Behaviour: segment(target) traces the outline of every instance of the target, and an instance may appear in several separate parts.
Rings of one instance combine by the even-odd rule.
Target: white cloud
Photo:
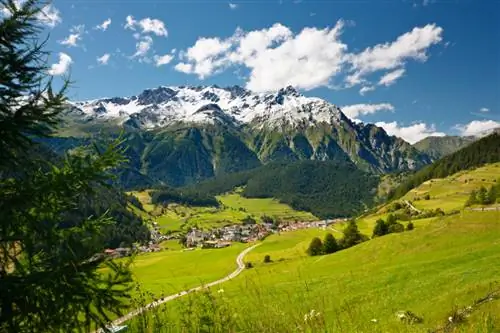
[[[406,62],[411,59],[424,62],[428,59],[427,50],[433,45],[442,41],[443,29],[435,24],[429,24],[423,27],[416,27],[411,31],[399,36],[396,40],[391,43],[380,44],[367,48],[359,54],[350,54],[347,59],[351,65],[351,73],[346,79],[346,83],[350,86],[365,82],[365,77],[370,74],[380,71],[392,70],[398,68],[402,70]]]
[[[126,23],[124,27],[126,29],[134,30],[138,27],[140,28],[142,33],[146,34],[147,33],[152,33],[157,36],[161,36],[168,37],[168,32],[163,21],[157,19],[145,18],[138,21],[134,19],[130,14],[126,18]]]
[[[136,43],[136,51],[132,58],[140,57],[142,60],[146,60],[144,58],[147,54],[151,48],[153,44],[153,39],[149,36],[144,36],[141,40]]]
[[[238,7],[238,5],[234,3],[230,3],[228,4],[230,9],[233,10],[237,9]]]
[[[62,18],[61,18],[59,10],[52,5],[48,4],[43,7],[36,17],[38,21],[52,28],[62,22]]]
[[[378,104],[358,104],[342,106],[341,109],[344,114],[349,118],[354,119],[361,115],[372,114],[381,111],[394,111],[394,106],[388,103],[380,103]]]
[[[490,109],[485,107],[481,107],[479,111],[485,113],[490,111]]]
[[[432,136],[445,136],[446,134],[442,132],[437,132],[435,127],[433,124],[429,125],[423,122],[414,124],[406,127],[400,125],[395,121],[393,122],[378,122],[374,125],[381,127],[390,135],[394,135],[402,138],[406,141],[412,144],[417,142],[427,137]]]
[[[102,31],[106,31],[112,22],[111,18],[108,18],[100,24],[95,27],[94,29],[100,30]]]
[[[69,68],[72,63],[72,58],[68,55],[64,53],[59,53],[59,61],[56,63],[51,65],[51,67],[48,71],[48,74],[54,76],[62,75],[66,73],[69,69]]]
[[[276,24],[267,29],[245,32],[238,29],[232,37],[222,40],[215,38],[200,38],[193,47],[184,52],[185,58],[179,70],[184,72],[196,74],[202,79],[232,65],[242,65],[250,69],[250,74],[247,88],[256,91],[266,91],[275,90],[290,85],[298,88],[311,89],[328,84],[330,78],[339,72],[343,61],[344,53],[347,48],[339,39],[343,26],[343,21],[338,21],[336,25],[332,28],[319,29],[315,28],[305,28],[295,36],[290,29],[280,24]]]
[[[78,46],[78,42],[82,39],[82,36],[85,32],[85,26],[83,25],[79,25],[77,26],[73,26],[70,30],[70,34],[68,37],[61,41],[59,41],[60,44],[65,45],[69,47],[74,47]]]
[[[155,65],[158,67],[170,63],[173,59],[175,57],[170,54],[166,54],[162,56],[156,55],[154,57]]]
[[[225,39],[200,37],[193,46],[181,53],[185,56],[180,58],[183,65],[179,66],[184,73],[195,74],[202,79],[233,66],[243,66],[249,70],[246,87],[255,91],[272,91],[289,85],[307,90],[322,86],[333,87],[332,80],[341,74],[345,74],[344,81],[347,87],[363,84],[359,94],[364,94],[375,89],[376,84],[390,86],[405,74],[405,64],[410,60],[425,62],[428,57],[428,48],[442,40],[443,29],[435,24],[417,27],[406,33],[401,35],[394,41],[369,47],[357,54],[347,53],[347,46],[340,39],[344,26],[353,25],[347,21],[339,20],[334,27],[323,29],[308,27],[294,34],[289,28],[278,23],[267,29],[246,32],[238,28],[231,37]],[[371,83],[366,78],[376,72],[382,72],[378,82]],[[131,21],[130,26],[134,27],[139,24]]]
[[[373,86],[363,86],[360,90],[360,92],[359,90],[360,95],[364,96],[367,92],[374,91],[375,89],[375,87]]]
[[[455,125],[455,129],[459,130],[460,134],[464,136],[480,136],[488,134],[493,130],[500,127],[500,122],[492,120],[474,120],[467,124],[463,125]]]
[[[187,63],[177,63],[174,68],[178,71],[181,72],[188,74],[194,73],[193,72],[193,67],[191,64]]]
[[[107,65],[110,59],[111,55],[108,53],[106,53],[100,57],[97,58],[97,62],[101,65]]]
[[[137,22],[131,15],[128,15],[126,18],[126,23],[124,27],[126,29],[135,30],[135,26]]]
[[[405,70],[403,67],[402,69],[398,69],[393,71],[386,74],[380,79],[378,84],[381,85],[389,86],[395,83],[398,79],[404,75],[405,71]]]

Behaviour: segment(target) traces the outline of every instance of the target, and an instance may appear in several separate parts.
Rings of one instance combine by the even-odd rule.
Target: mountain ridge
[[[290,162],[308,160],[353,162],[361,169],[379,174],[397,171],[416,170],[431,162],[430,158],[400,138],[388,135],[385,130],[372,124],[355,123],[345,116],[339,107],[319,98],[304,96],[290,86],[273,93],[254,93],[237,86],[222,88],[215,86],[181,87],[148,88],[136,96],[107,98],[88,101],[72,102],[65,115],[67,136],[74,137],[94,137],[99,140],[125,130],[125,139],[130,147],[130,157],[132,167],[139,172],[129,175],[136,180],[141,173],[151,179],[174,186],[180,186],[223,174],[246,170],[272,162]]]

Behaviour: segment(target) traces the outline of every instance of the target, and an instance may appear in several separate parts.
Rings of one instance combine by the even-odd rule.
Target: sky
[[[50,74],[59,80],[69,74],[74,82],[69,95],[71,100],[83,100],[107,97],[136,95],[145,89],[161,86],[196,85],[242,86],[257,92],[271,92],[291,84],[306,96],[321,97],[338,106],[353,120],[374,123],[382,127],[390,134],[400,136],[412,143],[430,135],[476,135],[486,130],[500,126],[500,2],[492,0],[352,0],[250,0],[244,1],[190,0],[55,0],[43,9],[39,21],[50,35],[48,42]],[[9,15],[5,9],[0,9],[0,15]]]

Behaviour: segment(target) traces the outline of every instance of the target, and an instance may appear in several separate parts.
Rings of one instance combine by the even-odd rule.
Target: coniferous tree
[[[104,326],[110,313],[118,314],[125,309],[131,278],[127,265],[108,262],[96,254],[103,251],[102,231],[115,222],[106,215],[69,218],[75,216],[84,216],[79,203],[95,196],[97,186],[109,187],[112,170],[123,161],[119,141],[94,154],[88,151],[72,154],[56,160],[49,158],[48,150],[37,143],[40,137],[49,136],[58,123],[60,114],[65,108],[66,82],[59,91],[52,90],[52,78],[47,76],[45,44],[38,41],[42,30],[37,20],[42,4],[35,0],[28,0],[21,5],[11,0],[0,0],[0,7],[11,13],[0,20],[0,332],[58,332],[89,331],[93,325]],[[104,265],[108,265],[107,275],[96,270]]]
[[[483,205],[488,203],[488,197],[486,188],[483,186],[481,186],[477,193],[477,200],[479,204]]]
[[[334,253],[334,252],[338,251],[338,245],[336,240],[332,234],[330,233],[327,233],[323,242],[323,253],[328,254]]]
[[[322,254],[323,246],[322,242],[321,241],[318,237],[314,237],[316,238],[313,238],[307,250],[307,254],[311,256],[317,256]]]
[[[374,228],[372,237],[379,237],[387,234],[388,232],[388,227],[383,219],[378,219]]]
[[[364,241],[363,235],[360,233],[357,225],[355,221],[356,220],[351,220],[348,225],[344,230],[343,232],[344,236],[342,240],[342,244],[344,248],[348,248],[358,244]]]
[[[476,204],[478,202],[477,199],[477,193],[474,189],[470,194],[468,199],[466,203],[466,206],[470,206]]]

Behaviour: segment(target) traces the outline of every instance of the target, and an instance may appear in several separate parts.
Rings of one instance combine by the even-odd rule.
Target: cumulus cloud
[[[173,60],[174,56],[170,54],[166,54],[162,56],[156,55],[154,57],[155,65],[158,67],[165,65],[169,63]]]
[[[71,64],[73,63],[72,58],[68,55],[64,53],[59,53],[59,61],[56,63],[51,65],[50,69],[48,70],[48,74],[54,76],[62,75],[66,73],[69,69]]]
[[[445,133],[436,131],[435,125],[431,124],[431,125],[421,122],[408,126],[401,126],[395,121],[393,122],[379,122],[375,123],[375,125],[383,128],[389,135],[393,135],[402,138],[406,141],[412,144],[417,142],[427,137],[432,136],[445,136]]]
[[[74,47],[78,46],[78,42],[82,40],[82,36],[85,32],[85,25],[77,25],[79,26],[74,26],[70,29],[70,33],[68,37],[58,42],[61,44],[70,47]]]
[[[375,90],[375,87],[373,86],[364,86],[360,89],[359,93],[363,96],[368,92]]]
[[[138,21],[134,19],[130,14],[126,18],[126,23],[124,27],[125,29],[136,30],[138,27],[143,34],[152,33],[158,36],[168,37],[168,32],[163,21],[156,19],[152,19],[148,17]]]
[[[401,71],[408,60],[412,59],[417,61],[424,62],[428,59],[427,50],[433,45],[442,41],[443,29],[435,24],[429,24],[423,27],[416,27],[410,31],[400,36],[394,41],[390,43],[379,44],[368,48],[357,54],[349,54],[348,61],[351,65],[351,74],[345,79],[348,86],[356,85],[366,81],[365,77],[375,72],[382,71],[393,70],[397,68]],[[396,72],[392,72],[392,78],[396,74],[400,73],[399,78],[404,72]]]
[[[454,127],[459,131],[461,135],[466,136],[480,136],[489,134],[493,130],[500,127],[500,122],[492,120],[474,120],[469,123],[464,125],[460,124]]]
[[[180,72],[187,73],[185,74],[189,74],[193,73],[193,69],[191,64],[185,63],[179,63],[174,66],[174,69]]]
[[[360,119],[356,119],[360,115],[373,114],[377,112],[384,111],[393,111],[395,110],[394,106],[388,103],[381,103],[377,104],[358,104],[342,106],[341,109],[344,114],[348,117],[357,121]]]
[[[350,87],[361,84],[360,94],[364,94],[375,89],[376,84],[390,86],[405,74],[405,65],[410,60],[425,62],[428,57],[428,48],[442,40],[443,29],[434,24],[418,27],[400,36],[394,41],[369,47],[357,54],[347,52],[347,45],[340,40],[344,27],[351,25],[340,19],[334,26],[321,29],[308,26],[296,34],[287,27],[278,23],[269,28],[247,32],[239,29],[230,37],[225,39],[200,37],[195,44],[182,53],[181,62],[178,67],[182,72],[197,75],[201,80],[233,66],[242,66],[250,69],[246,87],[255,91],[266,91],[275,90],[288,85],[307,90],[323,86],[334,86],[331,81],[342,73],[345,86]],[[376,72],[382,74],[377,83],[371,83],[366,79]]]
[[[106,53],[100,57],[97,58],[97,62],[101,65],[107,65],[110,59],[111,55],[108,53]]]
[[[226,59],[222,56],[232,45],[229,40],[223,41],[218,38],[199,38],[196,43],[185,52],[182,53],[182,58],[186,59],[187,63],[179,66],[181,72],[190,74],[193,73],[202,79],[212,74],[221,68],[226,61]]]
[[[267,29],[245,32],[238,29],[233,36],[224,40],[216,38],[200,38],[194,45],[185,52],[184,62],[176,68],[182,72],[196,74],[201,79],[218,72],[232,65],[242,65],[250,69],[250,73],[247,88],[256,91],[268,91],[291,85],[298,88],[311,89],[328,84],[330,78],[340,71],[344,53],[348,47],[339,40],[343,26],[343,21],[338,21],[334,27],[322,29],[312,28],[305,28],[295,36],[290,29],[280,24],[276,24]]]
[[[485,113],[490,111],[490,109],[485,107],[481,107],[479,111]]]
[[[143,36],[136,44],[136,51],[132,57],[133,58],[139,58],[139,60],[148,60],[145,58],[151,48],[153,44],[153,39],[149,36]]]
[[[100,24],[94,27],[96,28],[93,28],[99,30],[103,31],[106,31],[112,22],[111,18],[108,18]]]
[[[237,9],[238,7],[238,5],[234,3],[230,3],[228,4],[230,9],[233,10]]]
[[[403,69],[398,69],[388,73],[381,77],[381,79],[379,81],[379,85],[382,85],[389,86],[395,83],[398,79],[404,75],[405,71],[404,67]]]

